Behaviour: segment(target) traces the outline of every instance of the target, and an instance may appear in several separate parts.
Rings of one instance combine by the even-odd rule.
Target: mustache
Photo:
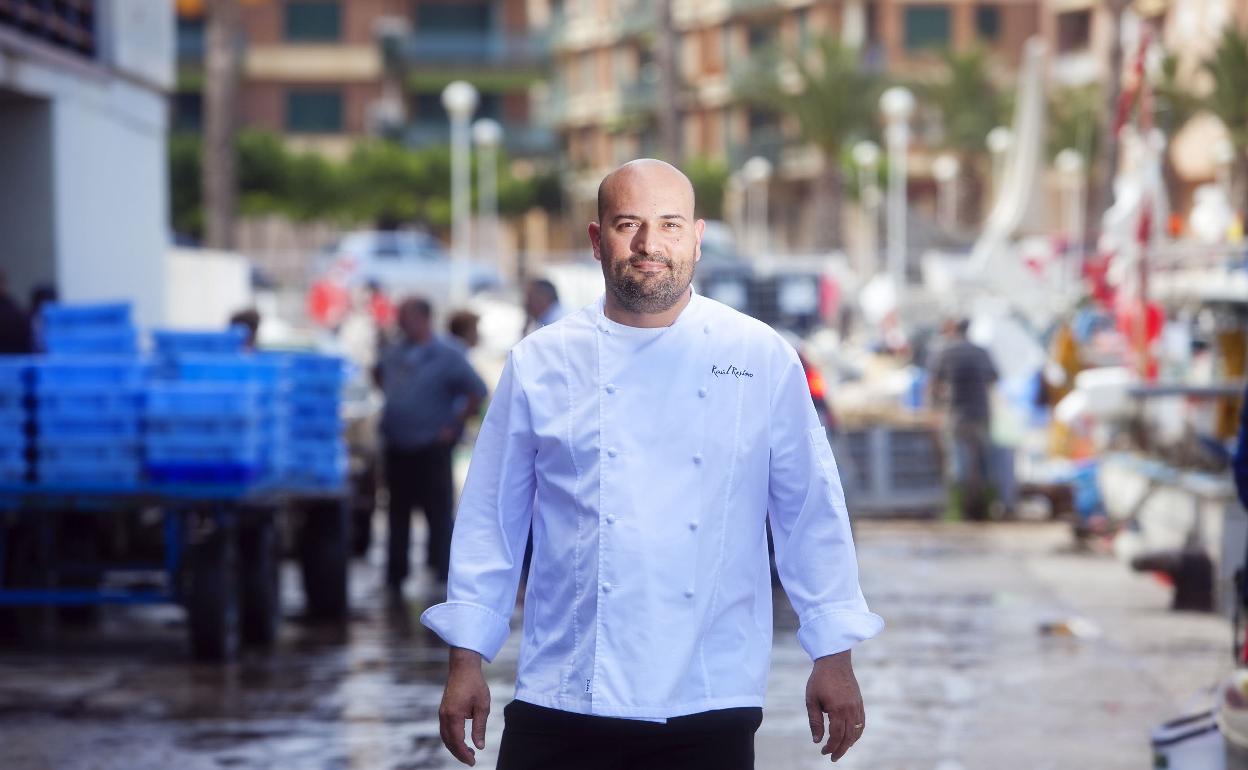
[[[652,262],[661,264],[669,268],[673,267],[673,260],[665,256],[654,254],[632,254],[629,259],[629,264],[634,267],[643,262]]]

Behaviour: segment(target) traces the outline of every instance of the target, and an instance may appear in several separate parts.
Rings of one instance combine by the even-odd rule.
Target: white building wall
[[[135,303],[136,321],[145,327],[165,321],[166,254],[168,250],[167,107],[166,90],[172,82],[173,3],[142,0],[107,0],[101,3],[100,58],[91,60],[49,48],[0,26],[0,128],[0,140],[16,139],[16,144],[0,144],[0,251],[19,297],[34,283],[54,278],[63,300],[78,301],[127,299]]]

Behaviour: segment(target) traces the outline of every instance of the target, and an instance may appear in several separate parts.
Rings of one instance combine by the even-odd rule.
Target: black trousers
[[[453,483],[450,445],[435,445],[413,450],[392,448],[386,450],[386,469],[389,498],[388,516],[389,526],[387,585],[399,587],[409,574],[409,553],[412,508],[422,508],[428,524],[427,563],[441,580],[446,581],[449,568],[452,525]]]
[[[669,719],[666,724],[578,714],[545,708],[519,701],[513,701],[504,708],[504,725],[497,770],[754,770],[754,736],[762,720],[762,708],[736,708],[711,711]]]

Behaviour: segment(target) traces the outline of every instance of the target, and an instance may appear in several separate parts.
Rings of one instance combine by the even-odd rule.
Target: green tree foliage
[[[1100,152],[1100,127],[1099,112],[1104,104],[1097,85],[1057,90],[1050,95],[1047,146],[1047,154],[1050,160],[1066,147],[1079,151],[1087,163]]]
[[[345,161],[336,162],[314,152],[291,152],[276,135],[258,131],[241,131],[236,142],[240,207],[246,215],[277,214],[299,221],[317,219],[334,221],[346,226],[393,226],[416,223],[442,233],[450,227],[450,152],[444,145],[413,149],[376,139],[359,143]],[[201,193],[200,137],[188,134],[171,136],[169,148],[172,221],[175,231],[196,237],[203,236],[203,216]],[[502,216],[517,216],[535,205],[558,212],[563,204],[558,177],[549,172],[522,179],[511,176],[506,158],[499,158],[499,205]]]
[[[1205,101],[1205,106],[1221,120],[1229,133],[1231,141],[1235,149],[1235,178],[1240,191],[1241,211],[1245,210],[1244,201],[1248,196],[1248,118],[1248,34],[1240,33],[1234,24],[1228,24],[1224,29],[1219,45],[1212,57],[1204,63],[1205,70],[1212,76],[1213,87]]]
[[[722,160],[703,158],[695,158],[685,164],[685,172],[693,184],[697,208],[696,214],[700,219],[723,219],[723,205],[725,190],[729,173],[727,166]]]
[[[921,98],[940,113],[944,136],[943,145],[959,158],[962,198],[959,209],[970,222],[976,223],[980,220],[987,160],[986,137],[992,129],[1007,120],[1008,98],[992,78],[989,57],[982,48],[977,47],[961,52],[947,50],[942,53],[944,71],[937,81],[916,86]]]
[[[826,160],[822,172],[815,181],[813,191],[820,214],[816,248],[832,248],[840,245],[840,221],[844,174],[839,159],[845,146],[857,139],[870,137],[875,133],[877,102],[883,83],[875,73],[861,66],[859,52],[831,37],[822,37],[812,42],[807,50],[789,57],[773,57],[765,62],[753,77],[746,80],[737,95],[743,100],[765,106],[794,117],[803,140],[820,148]]]

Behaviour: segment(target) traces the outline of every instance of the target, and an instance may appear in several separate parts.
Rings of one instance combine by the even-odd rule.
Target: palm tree
[[[1235,198],[1247,204],[1248,180],[1248,101],[1248,35],[1242,34],[1231,23],[1224,28],[1218,47],[1211,58],[1204,62],[1205,69],[1211,76],[1214,86],[1205,101],[1205,106],[1221,119],[1228,132],[1235,151],[1234,177],[1238,194]],[[1241,213],[1247,209],[1238,207]]]
[[[815,248],[827,249],[839,247],[844,176],[842,162],[843,150],[850,141],[874,134],[877,99],[882,88],[879,77],[861,66],[859,52],[828,36],[813,42],[808,51],[775,61],[774,57],[764,63],[739,91],[738,96],[746,101],[772,108],[795,119],[803,140],[819,148],[823,156],[822,169],[814,184],[813,200],[817,210]]]
[[[1154,97],[1154,122],[1164,133],[1170,142],[1188,121],[1201,107],[1201,100],[1185,85],[1180,77],[1178,56],[1169,53],[1161,61],[1156,80],[1152,85]],[[1178,189],[1180,181],[1169,151],[1162,154],[1162,172],[1168,194],[1172,195]]]
[[[963,220],[974,223],[980,222],[984,186],[983,179],[986,150],[985,139],[988,133],[1006,118],[1006,98],[990,76],[988,55],[981,49],[973,48],[961,53],[949,50],[943,54],[945,69],[943,78],[936,83],[918,86],[919,94],[940,111],[944,130],[944,145],[958,157],[961,170],[961,211]]]

